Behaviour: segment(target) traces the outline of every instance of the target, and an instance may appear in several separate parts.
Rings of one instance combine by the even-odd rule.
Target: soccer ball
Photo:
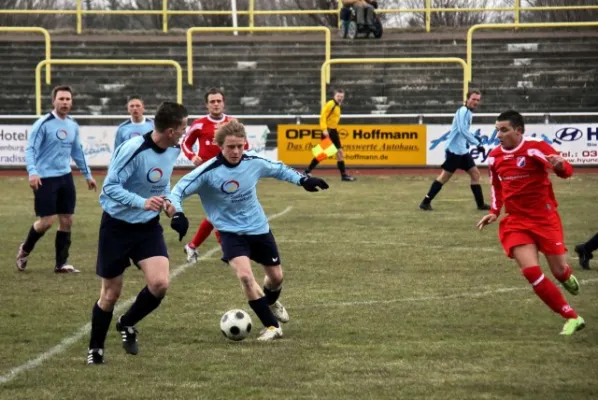
[[[252,321],[250,316],[245,311],[238,309],[234,309],[226,312],[222,317],[220,321],[220,329],[224,336],[229,339],[235,341],[240,341],[247,337],[252,328]]]

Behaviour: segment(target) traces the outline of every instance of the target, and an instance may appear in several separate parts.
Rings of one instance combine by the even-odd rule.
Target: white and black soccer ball
[[[222,317],[220,321],[220,329],[224,336],[229,339],[235,341],[240,341],[247,337],[252,328],[252,320],[248,313],[240,309],[234,309],[226,312]]]

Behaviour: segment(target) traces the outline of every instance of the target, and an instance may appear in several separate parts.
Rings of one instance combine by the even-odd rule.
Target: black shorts
[[[38,189],[34,191],[34,207],[36,215],[40,217],[45,217],[60,214],[74,214],[76,202],[76,192],[72,174],[70,173],[62,176],[46,178],[41,178],[41,185]]]
[[[441,168],[447,172],[454,173],[457,169],[461,169],[467,171],[476,166],[472,156],[468,153],[461,155],[455,154],[446,150],[446,157],[445,161],[442,165]]]
[[[259,235],[240,235],[229,232],[220,232],[221,242],[223,253],[222,261],[227,262],[234,258],[241,256],[246,256],[256,262],[265,266],[276,266],[281,264],[279,253],[273,234],[270,230],[268,233]]]
[[[337,130],[338,129],[328,129],[329,136],[333,144],[334,144],[337,149],[341,149],[342,147],[340,140],[339,134]]]
[[[159,215],[146,223],[131,224],[114,218],[104,212],[102,217],[99,234],[98,250],[96,272],[100,277],[108,279],[114,278],[123,274],[126,268],[130,266],[130,260],[137,264],[141,261],[151,257],[160,256],[168,257],[167,247],[164,240],[162,227],[159,222]]]

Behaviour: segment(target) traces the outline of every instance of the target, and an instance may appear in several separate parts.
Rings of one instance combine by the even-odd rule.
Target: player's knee
[[[342,149],[338,149],[338,152],[336,153],[336,157],[338,161],[344,161],[344,153]]]
[[[282,284],[283,280],[283,276],[282,271],[279,267],[278,269],[268,272],[268,278],[270,286],[270,287],[274,288],[278,287]]]
[[[238,274],[237,274],[243,288],[248,289],[249,289],[255,286],[256,284],[254,276],[250,272],[248,273],[244,273],[238,272]]]
[[[159,297],[164,297],[166,293],[169,286],[169,279],[167,277],[156,279],[150,283],[148,283],[148,288],[149,290],[154,296]]]
[[[120,296],[121,292],[121,287],[115,287],[113,288],[105,288],[101,293],[100,297],[99,304],[102,309],[106,311],[113,309]]]
[[[36,231],[40,233],[45,232],[50,229],[56,220],[57,217],[55,215],[53,216],[41,217],[39,220],[34,223],[34,227]]]
[[[470,171],[471,184],[478,184],[480,179],[480,174],[479,170],[475,169],[476,170]]]
[[[70,229],[73,223],[73,216],[71,215],[60,215],[58,218],[59,222],[60,230],[65,231],[70,231]]]

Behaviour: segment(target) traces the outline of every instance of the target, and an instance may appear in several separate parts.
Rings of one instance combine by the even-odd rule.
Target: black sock
[[[427,195],[426,196],[423,201],[423,203],[428,204],[432,203],[431,202],[440,191],[442,189],[443,185],[442,183],[436,180],[434,180]]]
[[[141,290],[136,299],[127,312],[121,317],[120,321],[123,326],[133,326],[135,325],[159,306],[163,298],[164,297],[159,298],[153,295],[146,286]]]
[[[337,161],[337,166],[342,176],[346,174],[345,163],[344,161]]]
[[[307,172],[311,172],[312,170],[316,168],[319,163],[319,162],[315,157],[311,162],[307,169]]]
[[[252,300],[248,301],[249,306],[251,307],[262,323],[266,327],[274,326],[279,327],[278,322],[270,309],[265,296],[256,300]]]
[[[56,267],[59,268],[66,264],[68,259],[69,254],[69,250],[71,243],[71,232],[57,231],[55,241],[56,263]]]
[[[585,247],[586,252],[591,253],[596,250],[598,249],[598,233],[595,235],[589,240],[584,244],[584,249]]]
[[[89,345],[90,349],[104,348],[105,339],[113,316],[113,311],[105,311],[95,302],[92,312],[91,333],[91,337]]]
[[[35,230],[33,225],[32,225],[25,241],[22,248],[25,252],[30,253],[33,251],[35,245],[39,239],[43,236],[45,232],[40,233]]]
[[[476,203],[478,207],[482,207],[484,205],[484,201],[482,189],[480,184],[473,184],[470,186],[474,196]]]
[[[282,287],[282,285],[278,285],[280,286],[276,289],[271,289],[264,286],[263,289],[265,296],[267,304],[270,305],[274,304],[278,299],[281,293]]]

